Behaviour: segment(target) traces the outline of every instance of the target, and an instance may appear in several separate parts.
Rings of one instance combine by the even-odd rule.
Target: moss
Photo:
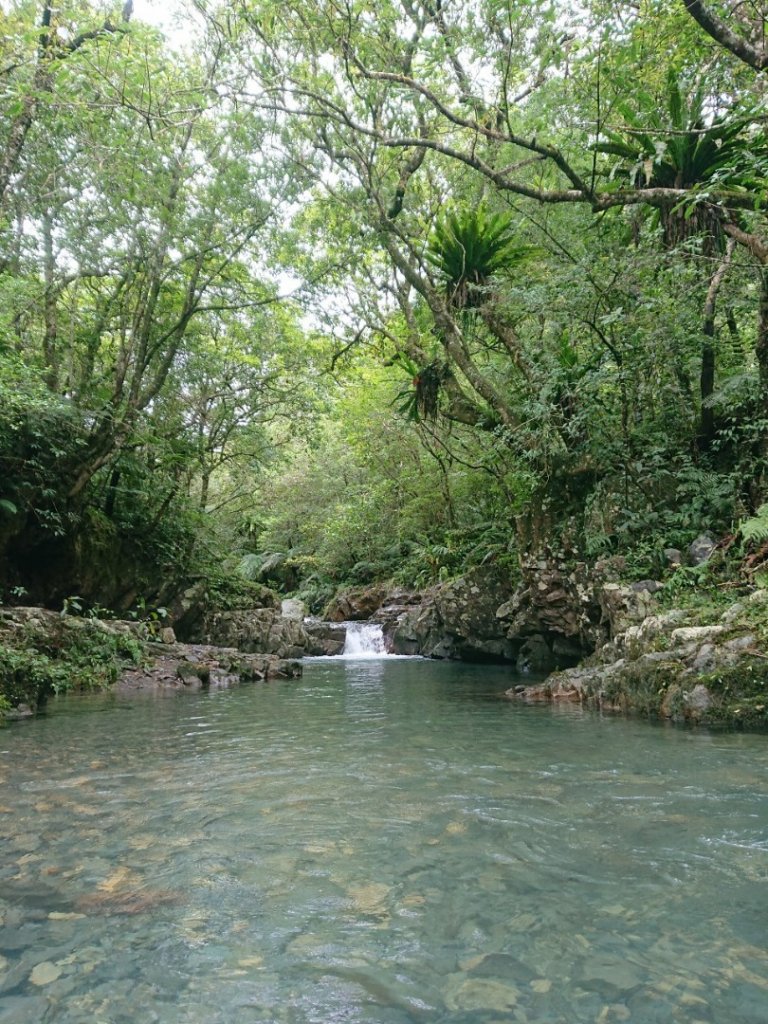
[[[212,575],[207,578],[203,597],[207,607],[219,611],[247,610],[260,607],[279,608],[280,598],[275,591],[261,584],[235,575],[221,576]]]
[[[725,667],[699,678],[698,682],[706,686],[712,697],[713,703],[704,720],[709,724],[745,728],[768,728],[768,658],[745,657],[735,666]]]
[[[5,636],[0,644],[0,716],[11,707],[25,703],[35,710],[51,693],[104,688],[115,682],[125,664],[139,664],[144,657],[144,647],[133,634],[108,631],[102,624],[93,621],[52,617],[25,626],[12,634]]]
[[[609,675],[601,689],[601,702],[625,711],[632,711],[652,716],[661,715],[668,692],[677,685],[683,668],[681,663],[673,660],[657,661],[650,664],[641,660],[628,663],[619,671]]]

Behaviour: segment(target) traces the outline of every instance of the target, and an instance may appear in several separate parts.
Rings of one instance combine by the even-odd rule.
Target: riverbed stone
[[[506,1013],[514,1009],[520,999],[520,990],[515,986],[490,978],[465,978],[461,975],[455,975],[450,978],[444,997],[446,1005],[450,1011],[486,1011]]]
[[[626,961],[616,958],[604,956],[598,956],[589,959],[583,968],[579,981],[583,988],[595,989],[608,998],[614,998],[618,995],[626,995],[642,984],[643,979],[638,969]]]
[[[36,965],[33,969],[29,977],[31,984],[42,987],[56,981],[60,976],[62,972],[62,967],[50,961],[46,961]]]
[[[50,1006],[49,1000],[40,994],[39,996],[8,996],[0,999],[0,1018],[4,1024],[37,1024],[46,1019]]]

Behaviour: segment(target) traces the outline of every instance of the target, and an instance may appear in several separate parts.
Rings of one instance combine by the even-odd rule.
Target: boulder
[[[615,583],[605,583],[598,590],[598,598],[602,612],[603,621],[608,627],[609,636],[614,637],[626,631],[629,626],[641,623],[653,612],[655,605],[653,595],[646,589],[638,590]]]
[[[124,671],[114,687],[121,693],[134,693],[193,692],[205,689],[222,689],[245,683],[281,678],[296,678],[302,674],[301,662],[266,654],[249,654],[235,649],[200,644],[192,645],[178,643],[173,645],[148,644],[149,652],[153,657],[144,665]]]
[[[343,624],[326,622],[321,620],[306,620],[303,625],[308,638],[305,653],[310,656],[334,656],[343,653],[346,637],[346,628]]]
[[[421,654],[433,658],[500,662],[516,660],[519,644],[508,640],[504,623],[497,616],[498,607],[508,601],[511,595],[509,582],[504,575],[490,569],[476,569],[463,577],[437,586],[421,596],[420,603],[402,606],[395,622],[385,608],[375,616],[376,621],[382,621],[393,652],[400,654]]]
[[[698,566],[706,562],[710,558],[716,547],[716,542],[710,533],[702,533],[691,543],[687,551],[688,561],[691,566]]]
[[[284,599],[281,603],[281,615],[283,618],[303,621],[307,614],[307,610],[305,604],[301,600],[295,599]]]
[[[281,616],[274,608],[255,608],[246,610],[212,612],[206,615],[203,624],[201,638],[205,644],[224,647],[231,647],[246,652],[276,655],[281,658],[299,658],[305,654],[310,642],[302,621]]]
[[[713,625],[680,627],[671,631],[671,639],[674,644],[694,642],[703,643],[721,635],[725,632],[725,626],[718,624]]]
[[[677,548],[670,547],[663,550],[663,556],[667,563],[671,567],[678,567],[682,565],[683,561],[683,553]]]
[[[684,694],[683,701],[690,717],[699,718],[708,711],[712,703],[712,699],[708,688],[702,684],[696,684],[692,690]]]
[[[377,584],[372,586],[347,589],[336,595],[326,607],[322,614],[323,619],[333,622],[356,621],[367,620],[380,608],[384,601],[387,591],[386,585]]]

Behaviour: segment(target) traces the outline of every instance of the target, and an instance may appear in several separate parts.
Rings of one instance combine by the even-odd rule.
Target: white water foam
[[[389,656],[386,650],[382,625],[363,622],[350,622],[345,624],[346,628],[345,645],[341,657],[356,659],[371,658],[380,658]]]

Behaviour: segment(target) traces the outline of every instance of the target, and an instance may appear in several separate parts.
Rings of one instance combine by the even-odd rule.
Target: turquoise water
[[[765,736],[691,732],[634,721],[510,704],[494,696],[512,681],[504,670],[384,658],[367,661],[320,660],[307,664],[304,679],[186,697],[69,699],[54,703],[46,717],[0,731],[0,1021],[66,1024],[239,1024],[245,1022],[397,1024],[454,1022],[764,1024],[768,1015],[768,740]]]

